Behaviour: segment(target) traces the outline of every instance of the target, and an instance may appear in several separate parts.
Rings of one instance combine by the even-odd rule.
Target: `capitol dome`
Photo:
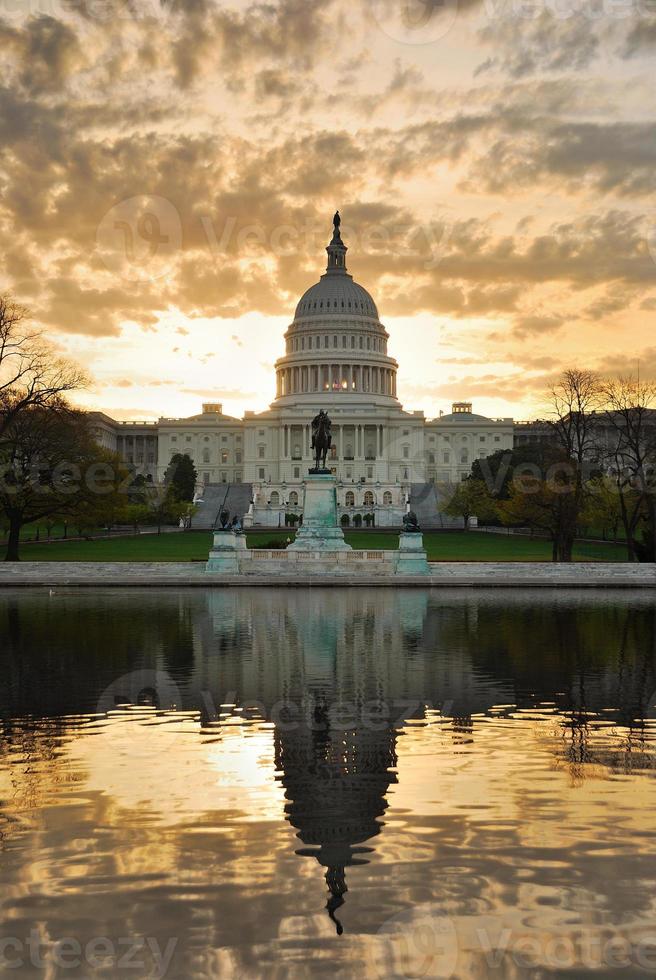
[[[342,241],[340,230],[341,217],[336,213],[333,222],[333,236],[326,249],[328,256],[326,271],[317,282],[304,292],[296,307],[294,318],[285,334],[286,353],[276,363],[276,404],[316,404],[318,395],[335,396],[338,392],[342,401],[348,394],[352,402],[397,405],[396,388],[397,363],[387,352],[388,333],[380,321],[376,304],[367,290],[353,280],[346,267],[347,246]]]
[[[364,315],[378,319],[378,311],[370,294],[347,274],[337,276],[326,273],[319,282],[309,288],[302,296],[296,308],[294,319],[330,315],[340,316],[349,313],[356,315]]]

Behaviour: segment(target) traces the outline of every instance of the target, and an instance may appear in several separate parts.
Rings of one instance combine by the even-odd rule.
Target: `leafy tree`
[[[486,458],[473,460],[470,476],[473,480],[484,483],[491,496],[496,499],[508,499],[510,495],[510,488],[516,469],[527,465],[536,466],[543,469],[545,465],[545,456],[551,451],[551,447],[538,443],[515,447],[511,449],[499,450]]]
[[[475,516],[484,520],[495,517],[497,513],[496,503],[485,483],[470,476],[457,485],[453,491],[450,500],[443,510],[447,515],[464,518],[464,531],[469,531],[471,517]]]
[[[498,502],[498,509],[504,524],[526,526],[546,534],[552,542],[552,561],[562,560],[560,546],[563,527],[569,527],[574,519],[575,498],[568,483],[559,484],[557,479],[544,480],[539,476],[525,474],[516,476],[511,485],[509,499]]]
[[[192,502],[194,497],[198,474],[191,458],[188,454],[175,453],[171,459],[165,475],[165,483],[172,487],[180,501]]]
[[[125,510],[125,518],[128,523],[132,525],[135,536],[139,533],[139,527],[146,523],[150,516],[150,510],[147,505],[138,503],[128,504]]]
[[[622,523],[622,510],[620,498],[615,481],[608,477],[597,477],[588,484],[590,492],[582,514],[582,525],[600,530],[604,541],[608,533],[616,543],[619,528]]]
[[[96,474],[97,467],[106,464],[106,455],[99,448],[95,440],[93,428],[85,414],[71,408],[61,398],[46,405],[33,405],[15,414],[11,423],[5,428],[0,456],[0,507],[10,524],[5,561],[19,561],[20,532],[24,525],[55,517],[61,518],[72,516],[98,492]]]
[[[178,499],[174,489],[171,485],[151,485],[146,488],[145,499],[150,521],[156,525],[158,534],[161,534],[162,525],[168,523],[179,523],[180,519],[193,516],[189,511],[189,503]],[[193,508],[194,514],[198,508]]]

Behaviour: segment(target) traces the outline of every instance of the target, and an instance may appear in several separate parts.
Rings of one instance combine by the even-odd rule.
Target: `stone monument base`
[[[331,473],[310,473],[306,482],[303,522],[297,532],[295,541],[285,549],[247,549],[245,536],[231,530],[215,532],[213,547],[206,566],[207,572],[247,576],[301,576],[309,578],[325,576],[363,577],[420,576],[430,574],[421,531],[402,531],[398,550],[375,549],[355,550],[345,542],[343,530],[337,524],[336,479]]]
[[[206,567],[207,572],[218,572],[226,574],[238,574],[242,571],[240,559],[248,551],[244,535],[231,530],[218,530],[214,531],[213,545]]]
[[[396,574],[429,574],[429,569],[426,552],[423,546],[423,534],[419,531],[410,532],[404,530],[400,535]]]
[[[342,528],[337,524],[336,479],[330,472],[310,472],[306,482],[302,524],[297,531],[295,539],[286,550],[291,553],[303,551],[328,551],[332,552],[353,550],[345,541]]]

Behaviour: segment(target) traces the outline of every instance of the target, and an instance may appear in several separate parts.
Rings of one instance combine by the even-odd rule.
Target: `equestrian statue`
[[[326,412],[322,408],[312,421],[312,448],[315,453],[315,466],[309,473],[325,473],[330,471],[326,469],[326,459],[328,451],[331,447],[332,443],[331,432],[331,421]]]

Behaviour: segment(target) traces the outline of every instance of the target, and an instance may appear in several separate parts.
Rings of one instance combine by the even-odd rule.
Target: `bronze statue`
[[[338,210],[337,209],[333,218],[333,223],[335,230],[339,230],[341,223],[341,218]]]
[[[420,530],[418,523],[417,516],[414,511],[410,510],[403,516],[403,528],[406,533],[418,533]]]
[[[327,453],[332,444],[331,431],[331,421],[326,412],[322,408],[312,421],[312,448],[315,452],[315,468],[310,471],[315,473],[320,472],[326,472],[326,461]]]

